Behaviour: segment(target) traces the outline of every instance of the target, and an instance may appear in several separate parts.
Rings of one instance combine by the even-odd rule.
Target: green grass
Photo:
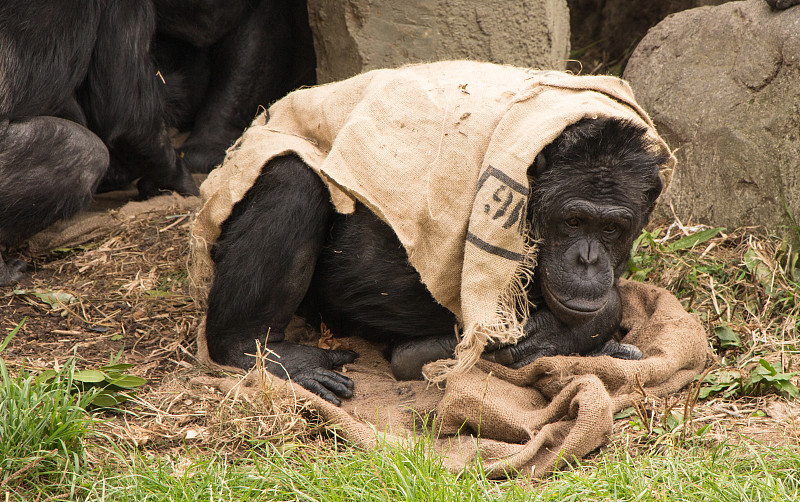
[[[457,475],[446,471],[439,460],[426,458],[420,448],[391,448],[369,452],[323,446],[311,446],[281,451],[277,448],[254,450],[248,458],[232,459],[206,451],[183,451],[180,456],[118,451],[102,470],[84,474],[82,501],[195,501],[200,500],[289,501],[301,500],[335,502],[364,501],[637,501],[786,501],[800,498],[800,452],[791,448],[769,448],[746,442],[739,445],[718,445],[711,448],[701,445],[666,446],[636,453],[621,444],[604,450],[598,456],[571,469],[555,473],[550,479],[533,484],[521,481],[490,481],[485,478],[479,465]],[[57,497],[53,500],[75,500]]]
[[[23,369],[15,376],[10,374],[4,361],[0,357],[0,486],[6,494],[25,493],[39,497],[44,494],[61,492],[74,495],[87,466],[84,439],[93,420],[84,411],[93,397],[93,392],[74,393],[73,376],[76,368],[72,359],[49,378],[44,379]]]
[[[787,238],[713,229],[690,232],[664,227],[646,230],[636,244],[628,276],[666,287],[678,297],[687,310],[697,315],[707,330],[716,361],[695,389],[701,400],[662,409],[654,406],[629,413],[629,427],[614,436],[612,443],[570,469],[555,472],[542,482],[487,480],[479,464],[459,474],[446,471],[441,459],[427,457],[425,442],[412,447],[385,447],[377,451],[363,452],[313,434],[265,441],[261,427],[242,432],[234,447],[219,447],[219,442],[155,441],[136,448],[132,442],[98,433],[94,423],[97,417],[86,412],[96,391],[77,393],[75,381],[95,373],[77,370],[72,360],[53,372],[35,374],[24,369],[11,373],[0,358],[0,501],[221,501],[535,501],[800,501],[800,449],[796,446],[767,447],[725,431],[742,430],[735,424],[700,420],[698,430],[678,416],[687,410],[698,415],[707,401],[712,414],[714,403],[757,403],[751,396],[772,393],[795,399],[800,345],[796,334],[800,321],[800,255]],[[16,331],[12,330],[0,343],[1,352]],[[218,427],[216,434],[230,436],[231,427]],[[229,412],[245,415],[256,412],[245,407]],[[236,417],[225,415],[219,425],[231,424]]]
[[[10,500],[163,501],[232,500],[263,501],[542,501],[631,500],[648,501],[755,501],[800,499],[800,453],[796,447],[767,448],[745,440],[737,444],[706,445],[701,437],[677,444],[632,447],[618,442],[571,469],[557,472],[544,482],[488,481],[479,465],[457,474],[445,470],[440,459],[425,457],[425,443],[412,447],[385,447],[379,451],[363,452],[326,440],[307,445],[252,443],[247,456],[226,456],[209,449],[183,447],[172,452],[143,451],[123,443],[114,443],[93,433],[83,409],[85,398],[70,393],[73,365],[63,367],[58,377],[43,387],[30,373],[11,378],[1,365],[3,401],[0,408],[3,476],[0,494]],[[86,450],[94,449],[93,462],[86,462]]]

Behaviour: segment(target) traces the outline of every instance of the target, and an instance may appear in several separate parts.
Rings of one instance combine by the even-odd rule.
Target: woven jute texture
[[[428,375],[440,382],[449,371],[463,372],[475,364],[488,341],[513,342],[519,338],[529,310],[525,288],[535,268],[536,247],[525,217],[530,186],[527,171],[538,153],[568,126],[584,118],[617,117],[646,127],[654,147],[670,157],[663,171],[669,173],[675,161],[644,111],[636,104],[629,85],[618,78],[607,76],[581,76],[467,61],[449,61],[368,72],[344,81],[293,92],[259,115],[200,189],[204,204],[193,229],[193,279],[197,297],[202,303],[215,269],[208,253],[235,204],[243,198],[270,158],[295,152],[327,183],[334,204],[341,213],[353,212],[357,200],[390,225],[407,251],[408,258],[435,299],[457,316],[462,330],[455,360],[428,366]]]
[[[706,336],[695,318],[686,313],[676,298],[666,290],[641,283],[621,280],[620,284],[624,314],[622,325],[623,341],[637,345],[646,356],[640,361],[632,361],[603,357],[562,356],[542,358],[518,371],[481,360],[466,372],[449,376],[443,388],[420,381],[396,381],[387,362],[376,348],[364,341],[348,339],[360,355],[354,364],[347,365],[344,371],[355,383],[354,396],[337,407],[302,388],[264,373],[252,372],[245,377],[205,378],[202,383],[216,385],[224,392],[244,394],[263,392],[264,386],[270,388],[274,399],[298,399],[317,411],[353,444],[368,449],[387,444],[405,444],[427,434],[435,448],[435,454],[444,456],[446,467],[456,472],[473,465],[479,458],[489,476],[497,478],[513,475],[541,477],[567,462],[581,458],[605,442],[612,430],[613,414],[648,395],[665,396],[678,391],[701,371],[706,361]]]
[[[694,377],[705,365],[706,345],[704,330],[668,291],[637,283],[621,281],[624,315],[621,336],[641,349],[646,357],[639,361],[570,356],[543,358],[517,371],[478,358],[488,340],[513,341],[519,337],[527,308],[524,290],[535,266],[535,251],[524,216],[530,187],[527,170],[539,152],[569,125],[584,118],[617,117],[646,127],[654,149],[670,157],[662,172],[667,179],[675,161],[623,80],[605,76],[582,77],[467,61],[450,61],[369,72],[339,83],[295,91],[258,116],[200,189],[204,204],[193,229],[193,279],[202,303],[215,269],[208,254],[233,206],[243,198],[270,158],[293,153],[301,157],[326,183],[338,212],[352,212],[358,200],[392,227],[434,298],[457,316],[462,332],[456,359],[431,374],[441,383],[396,381],[380,351],[366,342],[350,339],[360,358],[342,370],[355,381],[355,395],[339,408],[296,385],[261,372],[213,380],[224,392],[262,392],[266,384],[280,397],[304,400],[355,444],[367,448],[429,436],[450,469],[459,470],[480,459],[491,477],[517,473],[537,478],[601,445],[611,431],[613,413],[647,394],[662,396],[677,391]],[[202,327],[198,337],[198,358],[211,365]]]

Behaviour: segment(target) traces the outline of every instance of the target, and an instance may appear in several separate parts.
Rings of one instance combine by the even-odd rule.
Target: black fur
[[[404,249],[391,229],[360,204],[350,216],[335,214],[322,180],[293,155],[270,161],[256,183],[223,226],[221,236],[212,253],[217,272],[209,297],[207,332],[210,356],[217,362],[246,368],[252,365],[257,340],[279,356],[267,367],[272,373],[288,376],[335,403],[351,394],[352,382],[331,369],[356,357],[349,351],[328,351],[285,343],[283,331],[297,309],[321,317],[336,335],[356,334],[391,345],[392,368],[398,378],[419,378],[422,364],[451,355],[456,342],[454,315],[436,303],[409,263]],[[489,348],[484,357],[516,368],[543,356],[574,353],[632,358],[643,356],[636,348],[613,340],[621,319],[621,303],[616,283],[625,266],[632,242],[644,225],[662,187],[657,168],[667,159],[652,153],[642,128],[612,120],[585,120],[571,127],[545,149],[529,172],[533,189],[528,214],[542,244],[534,283],[528,296],[536,306],[526,327],[526,338],[514,346]]]
[[[20,242],[55,221],[73,215],[87,206],[98,187],[114,188],[140,177],[139,188],[141,197],[149,197],[163,189],[176,190],[185,194],[197,194],[197,188],[169,142],[164,119],[164,90],[149,55],[149,44],[155,29],[155,14],[150,1],[128,0],[4,0],[0,5],[0,120],[0,252]],[[0,285],[19,277],[21,266],[6,267],[0,256]]]
[[[191,171],[207,173],[222,161],[225,151],[241,134],[261,107],[265,108],[294,88],[315,83],[315,60],[305,3],[288,0],[154,0],[159,21],[155,52],[172,98],[170,107],[181,129],[191,130],[191,135],[178,151]]]

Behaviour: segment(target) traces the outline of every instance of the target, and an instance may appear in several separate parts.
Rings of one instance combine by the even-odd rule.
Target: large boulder
[[[800,6],[780,12],[772,12],[764,0],[748,0],[681,12],[668,17],[649,32],[632,55],[624,75],[630,82],[640,103],[651,115],[660,131],[675,151],[679,161],[670,186],[663,196],[659,211],[669,216],[671,206],[680,219],[729,227],[752,225],[792,225],[792,215],[800,218]]]
[[[663,0],[644,2],[640,0],[567,0],[570,12],[571,42],[574,57],[581,63],[570,67],[587,73],[595,70],[617,72],[623,69],[630,53],[650,28],[672,13],[701,6],[718,5],[729,0]]]
[[[566,0],[528,0],[520,2],[496,0],[308,0],[309,17],[317,58],[317,81],[323,83],[343,79],[366,70],[399,66],[407,63],[454,59],[470,59],[550,69],[565,69],[569,51],[569,16]]]

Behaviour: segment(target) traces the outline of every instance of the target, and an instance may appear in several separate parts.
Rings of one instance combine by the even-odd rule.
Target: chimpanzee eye
[[[570,217],[572,218],[568,218],[565,222],[569,227],[575,228],[579,226],[580,225],[580,221],[579,219],[575,217]]]
[[[611,223],[609,224],[608,224],[603,228],[604,232],[609,233],[607,234],[612,234],[617,232],[619,228],[616,224],[612,223]]]

